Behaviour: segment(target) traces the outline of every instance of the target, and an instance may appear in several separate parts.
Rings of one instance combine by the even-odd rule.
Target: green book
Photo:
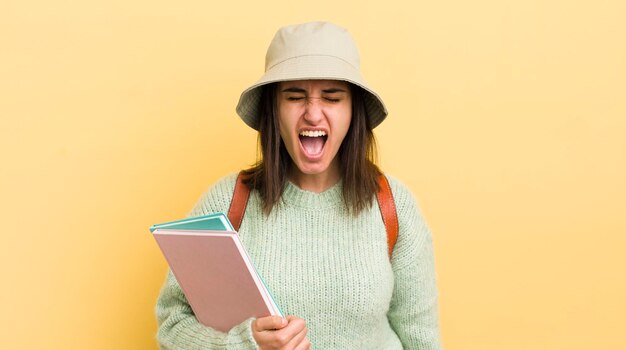
[[[215,213],[207,215],[184,219],[155,224],[150,227],[150,232],[154,232],[154,230],[159,229],[195,230],[208,230],[231,231],[235,231],[227,216],[223,213]]]

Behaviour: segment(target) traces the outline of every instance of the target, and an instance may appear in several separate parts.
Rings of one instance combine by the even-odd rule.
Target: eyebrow
[[[302,88],[295,87],[291,87],[289,88],[284,89],[280,92],[304,93],[306,93],[306,90]],[[323,88],[322,93],[329,93],[346,92],[346,90],[339,88],[330,88],[328,89],[324,89]]]

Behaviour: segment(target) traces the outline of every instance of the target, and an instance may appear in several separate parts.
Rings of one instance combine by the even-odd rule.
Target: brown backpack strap
[[[250,189],[243,181],[245,180],[245,176],[243,172],[240,172],[237,178],[231,203],[228,214],[228,218],[233,226],[235,231],[238,231],[241,225],[250,194]]]
[[[390,186],[385,175],[381,174],[378,179],[379,187],[377,194],[377,199],[387,234],[388,250],[390,259],[396,243],[398,235],[398,219],[395,204]],[[238,231],[241,225],[250,194],[250,188],[243,183],[245,176],[243,172],[240,172],[237,178],[231,203],[228,214],[228,218],[233,225],[235,231]]]
[[[379,190],[377,194],[377,199],[387,234],[388,250],[390,259],[398,237],[398,219],[395,204],[390,186],[385,175],[381,174],[378,180],[379,186]]]

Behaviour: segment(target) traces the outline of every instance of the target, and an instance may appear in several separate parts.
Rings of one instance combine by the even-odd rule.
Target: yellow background
[[[234,108],[241,91],[261,76],[266,48],[278,26],[319,19],[330,20],[350,29],[361,50],[364,75],[385,100],[391,115],[377,130],[382,168],[405,182],[414,192],[434,233],[439,286],[442,337],[446,349],[625,349],[626,274],[626,2],[620,0],[556,1],[277,1],[32,1],[4,0],[0,5],[0,185],[2,225],[0,248],[0,345],[7,349],[156,349],[154,306],[167,266],[147,229],[150,224],[183,217],[206,188],[217,179],[255,162],[257,136],[237,118]]]

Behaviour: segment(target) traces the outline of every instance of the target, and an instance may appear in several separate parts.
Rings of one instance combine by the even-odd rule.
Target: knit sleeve
[[[168,271],[167,277],[156,304],[156,311],[158,326],[157,338],[160,348],[169,350],[180,349],[231,349],[235,350],[252,349],[258,349],[252,334],[251,325],[253,318],[249,319],[236,326],[227,333],[221,332],[205,326],[198,322],[180,286],[171,271]],[[217,212],[226,212],[231,200],[236,176],[230,176],[220,181],[203,195],[189,215],[191,217]]]
[[[434,263],[434,259],[431,233],[424,220],[416,203],[408,189],[395,180],[389,179],[397,209],[399,224],[398,240],[393,252],[392,263],[395,280],[393,295],[388,316],[392,327],[399,337],[405,349],[417,349],[422,350],[441,349],[438,315],[437,292]]]

